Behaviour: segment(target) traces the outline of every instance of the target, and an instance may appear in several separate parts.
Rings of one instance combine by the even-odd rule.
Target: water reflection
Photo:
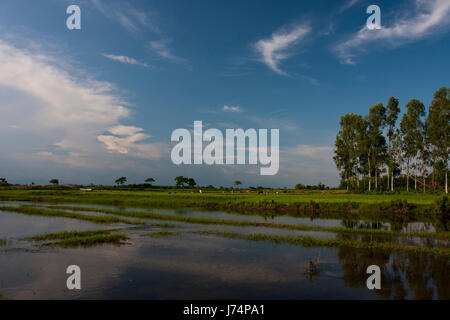
[[[342,247],[338,249],[337,257],[344,273],[344,282],[347,286],[352,287],[365,286],[367,277],[366,270],[367,266],[374,264],[380,267],[382,276],[381,283],[381,290],[374,291],[378,296],[384,299],[450,299],[450,275],[448,271],[450,268],[450,259],[440,256],[407,252],[391,252],[371,250],[358,250]]]
[[[192,234],[190,231],[211,229],[244,233],[266,232],[289,235],[300,234],[295,231],[266,228],[198,225],[178,223],[175,232],[182,232],[181,236],[162,238],[149,238],[148,234],[158,229],[151,225],[151,220],[147,225],[136,227],[125,227],[124,231],[131,239],[132,244],[120,247],[106,245],[84,249],[40,248],[27,243],[32,249],[24,245],[23,237],[41,233],[69,230],[89,230],[113,227],[95,225],[91,223],[71,219],[39,217],[0,212],[0,237],[14,238],[13,243],[0,251],[0,292],[9,299],[450,299],[450,258],[417,253],[362,250],[343,247],[334,249],[324,248],[309,248],[281,243],[277,244],[265,241],[250,241]],[[415,231],[421,228],[431,231],[447,227],[447,222],[443,221],[441,227],[434,222],[402,222],[398,224],[381,221],[365,221],[347,218],[330,220],[346,227],[379,229],[394,228],[410,228]],[[413,239],[402,237],[326,233],[328,236],[365,241],[385,241],[434,247],[437,241],[431,238]],[[83,274],[82,291],[73,293],[65,288],[66,267],[72,264],[80,265]],[[382,274],[382,289],[371,291],[366,288],[367,266],[374,264],[380,266]],[[314,219],[285,216],[281,217],[258,217],[238,215],[247,219],[302,219],[320,223],[328,219]],[[209,214],[190,210],[173,211],[164,210],[168,214],[181,215]],[[231,218],[229,213],[216,212],[219,216]],[[325,237],[325,233],[317,233],[321,237]]]

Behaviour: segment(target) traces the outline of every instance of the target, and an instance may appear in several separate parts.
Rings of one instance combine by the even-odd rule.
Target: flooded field
[[[450,235],[443,231],[442,221],[406,221],[393,226],[392,222],[381,220],[315,218],[310,216],[270,216],[239,214],[215,211],[143,209],[75,204],[55,205],[43,203],[0,202],[0,297],[8,299],[450,299]],[[107,239],[101,243],[96,243],[97,238],[89,238],[91,242],[52,242],[48,240],[33,240],[29,237],[72,231],[94,231],[111,235],[120,234],[128,239],[109,243]],[[79,265],[82,271],[82,290],[69,291],[66,286],[68,265]],[[366,268],[370,265],[378,265],[382,271],[381,290],[368,290]]]

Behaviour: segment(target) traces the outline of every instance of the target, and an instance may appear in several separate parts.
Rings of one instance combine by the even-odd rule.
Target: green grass
[[[9,242],[7,239],[0,239],[0,246],[7,246]]]
[[[302,212],[325,213],[329,212],[370,213],[387,212],[391,214],[418,214],[433,215],[436,208],[435,202],[439,198],[439,194],[421,194],[417,193],[399,194],[352,194],[343,192],[331,191],[298,192],[261,194],[253,193],[237,193],[205,192],[201,194],[181,189],[183,190],[159,191],[115,191],[105,190],[89,192],[82,192],[74,190],[0,190],[0,200],[9,201],[24,201],[62,203],[85,203],[145,208],[201,208],[211,210],[228,210],[232,211],[288,213]]]
[[[176,232],[162,231],[160,232],[154,232],[149,234],[150,237],[155,238],[165,237],[169,236],[178,235],[181,233]]]
[[[117,233],[111,234],[112,230],[97,230],[93,231],[68,231],[57,233],[53,233],[35,236],[26,239],[39,242],[46,241],[51,241],[43,243],[46,246],[74,247],[88,247],[106,243],[119,245],[124,241],[128,239],[124,234],[119,234]]]
[[[138,224],[145,224],[141,221],[133,221],[110,216],[103,216],[87,215],[71,212],[59,210],[53,210],[41,208],[30,206],[21,206],[17,207],[7,206],[0,206],[0,212],[3,211],[19,213],[29,215],[39,216],[56,217],[60,217],[80,220],[87,221],[99,224],[104,224],[121,223],[137,225]]]
[[[100,209],[83,207],[61,206],[51,206],[54,208],[78,211],[84,211],[99,212],[107,214],[113,214],[118,216],[131,217],[136,217],[146,219],[173,221],[198,224],[217,225],[226,225],[248,227],[256,227],[275,228],[296,230],[303,231],[315,231],[330,232],[344,234],[381,235],[382,236],[396,236],[413,237],[428,238],[445,239],[450,240],[450,232],[438,232],[434,233],[424,232],[399,232],[386,230],[370,229],[355,229],[340,227],[309,226],[300,224],[293,224],[266,222],[261,222],[237,220],[230,220],[213,218],[180,216],[174,216],[156,213],[140,211],[129,211],[109,209]]]
[[[113,231],[109,230],[95,230],[91,231],[67,231],[56,233],[54,233],[39,235],[27,238],[25,239],[28,240],[38,241],[55,240],[62,240],[70,238],[81,237],[110,234]]]
[[[304,247],[328,247],[332,248],[339,247],[346,247],[356,249],[360,249],[390,251],[402,251],[416,253],[423,253],[432,254],[450,257],[450,248],[444,247],[423,247],[408,245],[403,245],[390,242],[366,242],[358,240],[336,239],[329,239],[315,238],[307,236],[300,236],[296,237],[290,236],[268,235],[264,234],[241,234],[233,232],[213,231],[197,231],[192,233],[203,235],[216,235],[236,239],[241,239],[253,241],[270,241],[276,243],[287,243],[295,245],[300,245]]]

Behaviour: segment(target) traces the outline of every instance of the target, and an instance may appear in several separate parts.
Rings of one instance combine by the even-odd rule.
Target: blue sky
[[[320,181],[332,186],[338,185],[338,173],[332,161],[332,150],[340,116],[352,112],[365,114],[370,106],[379,102],[386,103],[391,94],[399,98],[402,109],[409,99],[418,98],[428,105],[435,90],[448,84],[450,65],[450,0],[365,1],[361,0],[327,1],[221,1],[191,0],[148,1],[84,0],[80,1],[50,0],[3,0],[0,4],[0,174],[15,183],[45,183],[52,178],[59,178],[62,183],[95,183],[112,184],[116,177],[126,175],[131,183],[140,183],[147,177],[153,177],[161,184],[172,184],[176,175],[192,176],[202,185],[230,186],[235,179],[243,180],[244,185],[293,186],[297,183],[315,184]],[[280,172],[274,176],[260,176],[258,168],[250,165],[241,166],[173,165],[170,159],[170,133],[177,128],[192,128],[194,120],[201,120],[209,128],[275,128],[280,129]],[[66,27],[66,9],[71,3],[81,7],[82,30],[69,31]],[[364,26],[367,19],[366,7],[376,3],[381,9],[382,30],[369,30]]]

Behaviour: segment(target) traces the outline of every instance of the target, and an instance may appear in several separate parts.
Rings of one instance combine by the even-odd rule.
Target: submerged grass
[[[339,247],[346,247],[356,249],[361,249],[387,251],[400,251],[416,253],[424,253],[450,257],[450,248],[440,247],[423,247],[408,245],[403,245],[390,242],[366,242],[358,240],[336,239],[331,239],[315,238],[307,236],[285,236],[261,234],[257,233],[251,234],[242,234],[234,232],[229,232],[214,230],[210,230],[208,231],[195,231],[192,233],[203,235],[216,235],[234,239],[241,239],[253,241],[270,241],[276,243],[287,243],[295,245],[300,245],[304,247],[328,247],[332,248]]]
[[[293,224],[266,222],[261,222],[238,220],[230,220],[213,218],[180,216],[174,216],[156,213],[140,211],[130,211],[107,209],[102,209],[82,207],[64,206],[51,206],[51,208],[78,211],[98,212],[120,216],[160,220],[165,220],[199,224],[222,225],[261,227],[287,229],[303,231],[313,231],[330,232],[342,234],[380,235],[383,236],[398,236],[411,237],[428,238],[450,240],[450,232],[437,232],[433,233],[425,232],[400,232],[387,230],[371,229],[356,229],[341,227],[310,226],[299,224]]]
[[[154,238],[167,237],[167,236],[180,235],[180,233],[178,232],[162,231],[160,232],[154,232],[149,234],[150,237]]]
[[[0,211],[5,211],[19,213],[29,215],[41,216],[54,217],[59,217],[75,219],[87,221],[99,224],[104,224],[121,223],[137,225],[138,224],[145,224],[141,221],[133,221],[110,216],[98,216],[81,214],[73,212],[58,210],[39,208],[31,206],[21,206],[17,207],[9,206],[0,206]]]
[[[38,241],[55,240],[61,240],[70,238],[83,237],[99,235],[109,234],[113,231],[109,230],[95,230],[91,231],[66,231],[62,232],[39,235],[27,238],[25,239],[28,240]]]
[[[93,231],[68,231],[56,233],[45,234],[27,238],[27,240],[36,241],[50,241],[43,244],[46,246],[75,247],[88,247],[106,243],[119,245],[124,241],[128,239],[124,234],[120,234],[116,233],[112,234],[112,230],[97,230]]]

